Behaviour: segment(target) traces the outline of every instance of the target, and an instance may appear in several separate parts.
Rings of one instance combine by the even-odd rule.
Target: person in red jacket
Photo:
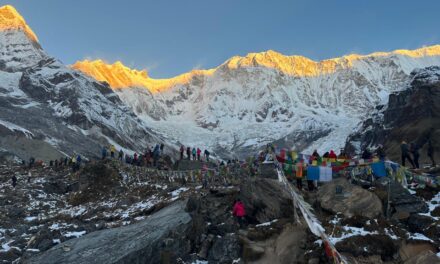
[[[201,159],[201,152],[202,152],[200,148],[197,148],[197,152],[196,150],[197,156],[197,160],[200,161]]]
[[[240,228],[242,228],[244,224],[244,219],[246,215],[246,213],[244,205],[241,201],[240,199],[237,199],[233,207],[233,216],[237,218],[237,220],[240,226]]]
[[[337,158],[337,157],[336,153],[332,150],[331,149],[329,156],[330,159],[332,159],[336,160]]]

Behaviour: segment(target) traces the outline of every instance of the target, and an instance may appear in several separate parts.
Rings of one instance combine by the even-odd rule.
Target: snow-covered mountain
[[[77,71],[73,70],[54,58],[50,57],[41,47],[36,36],[17,11],[11,6],[2,6],[0,12],[0,152],[7,153],[26,159],[32,156],[46,160],[60,157],[64,153],[70,155],[75,151],[88,156],[97,155],[100,151],[100,145],[112,143],[133,150],[141,150],[148,145],[161,141],[158,137],[153,135],[147,127],[146,123],[139,119],[119,98],[109,87]]]
[[[124,102],[131,107],[136,114],[159,133],[169,136],[169,140],[191,146],[200,146],[212,149],[221,154],[234,153],[238,155],[254,150],[270,142],[275,142],[279,146],[294,146],[297,150],[309,152],[316,148],[321,151],[343,147],[348,136],[359,126],[360,122],[369,117],[377,105],[386,103],[390,93],[404,89],[408,87],[411,71],[433,65],[440,65],[440,45],[411,50],[398,50],[391,52],[380,52],[367,55],[352,55],[316,62],[302,56],[286,56],[273,51],[249,54],[244,57],[233,57],[215,69],[194,71],[169,79],[151,79],[146,72],[129,69],[119,62],[111,65],[101,61],[79,61],[71,67],[109,84]]]

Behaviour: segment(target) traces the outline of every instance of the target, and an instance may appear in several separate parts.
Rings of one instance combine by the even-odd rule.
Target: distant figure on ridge
[[[191,148],[189,147],[187,147],[186,152],[188,161],[189,160],[191,159]]]
[[[120,149],[118,156],[118,158],[121,162],[123,159],[124,153],[122,149]]]
[[[202,152],[200,148],[197,148],[197,152],[196,150],[197,154],[197,160],[200,161],[201,159],[201,152]]]
[[[419,167],[419,159],[420,155],[419,152],[419,148],[417,144],[418,143],[412,142],[410,145],[410,151],[413,157],[414,167],[418,169]]]
[[[102,155],[102,160],[106,159],[107,155],[107,150],[105,146],[104,145],[101,151]]]
[[[408,160],[414,168],[415,167],[414,163],[409,154],[409,147],[406,141],[402,141],[400,148],[401,148],[401,154],[402,166],[405,166],[405,161]]]
[[[112,160],[114,158],[115,158],[116,149],[114,145],[111,145],[110,148],[110,152]]]
[[[209,162],[210,154],[210,152],[209,151],[205,149],[204,154],[207,162]]]
[[[196,160],[196,150],[195,146],[192,150],[192,156],[193,160]]]
[[[386,155],[384,150],[383,145],[380,144],[376,150],[376,154],[378,158],[382,161],[385,160]]]
[[[184,151],[185,149],[183,145],[181,145],[180,150],[180,160],[183,160],[184,156]]]

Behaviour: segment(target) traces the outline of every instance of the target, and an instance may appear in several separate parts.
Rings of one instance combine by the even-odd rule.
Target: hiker
[[[316,159],[320,158],[320,156],[317,150],[315,149],[312,155],[314,158],[314,160],[318,160]]]
[[[407,143],[405,142],[407,141],[402,141],[401,145],[400,146],[401,150],[401,154],[402,166],[406,167],[405,166],[405,161],[408,160],[414,168],[414,163],[409,154],[409,148]]]
[[[207,162],[209,162],[210,152],[209,151],[205,149],[204,154]]]
[[[107,155],[107,150],[105,146],[104,145],[101,151],[102,155],[102,160],[106,159]]]
[[[160,154],[160,148],[159,144],[156,144],[156,145],[153,151],[153,166],[156,167],[157,165],[157,161],[159,160]]]
[[[337,157],[336,153],[332,150],[331,150],[328,156],[328,158],[335,160],[337,159]]]
[[[29,159],[29,168],[33,167],[34,163],[35,163],[35,159],[36,158],[32,157]]]
[[[296,166],[295,171],[297,187],[300,190],[302,190],[303,185],[302,187],[303,170],[303,165],[302,163],[298,163]]]
[[[419,153],[419,149],[418,145],[414,142],[413,141],[410,145],[410,151],[413,157],[414,167],[417,169],[419,169],[419,159],[420,155]]]
[[[183,145],[181,145],[180,150],[180,160],[183,160],[184,154],[184,149],[185,149]]]
[[[64,159],[64,166],[67,166],[68,162],[68,158],[66,156]]]
[[[428,142],[427,155],[430,159],[432,163],[432,167],[435,167],[436,165],[434,158],[434,149],[431,139],[429,139]]]
[[[244,219],[246,215],[246,213],[244,205],[241,201],[240,199],[237,199],[233,207],[233,216],[236,217],[240,227],[241,229],[244,225]]]
[[[112,160],[114,157],[115,159],[116,149],[114,145],[113,145],[110,146],[110,152]]]
[[[376,154],[378,158],[382,161],[385,160],[386,155],[384,150],[383,145],[379,144],[377,149],[376,150]]]
[[[197,152],[196,150],[197,154],[197,160],[200,161],[201,159],[201,152],[202,152],[200,148],[197,148]]]
[[[367,160],[372,158],[372,154],[368,148],[365,148],[361,156],[362,159]]]
[[[49,161],[49,166],[52,167],[54,166],[54,161],[52,160]]]
[[[191,159],[191,151],[190,147],[187,147],[186,152],[188,161],[189,160]]]
[[[123,159],[124,153],[122,149],[121,148],[118,154],[118,158],[121,162]]]
[[[197,152],[195,146],[192,150],[192,154],[193,160],[196,160],[196,154]]]
[[[14,174],[11,179],[12,181],[12,185],[15,189],[17,182],[17,178]]]
[[[81,165],[82,159],[81,155],[79,153],[76,158],[76,162],[74,162],[73,167],[73,172],[75,172],[79,170]]]
[[[163,154],[164,152],[164,145],[163,142],[160,146],[160,153],[158,154]]]

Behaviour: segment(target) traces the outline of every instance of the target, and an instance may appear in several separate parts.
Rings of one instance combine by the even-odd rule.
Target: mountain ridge
[[[138,70],[129,68],[119,61],[112,64],[106,62],[101,59],[77,61],[71,67],[84,73],[94,78],[99,81],[107,82],[112,88],[117,89],[136,87],[146,88],[153,92],[163,92],[178,84],[183,85],[187,84],[194,76],[209,76],[223,68],[231,70],[250,67],[263,67],[280,71],[285,74],[297,77],[315,77],[325,74],[331,74],[339,70],[353,67],[353,64],[366,59],[391,56],[402,56],[414,58],[434,56],[440,56],[440,45],[434,45],[411,50],[400,49],[389,52],[375,52],[367,55],[351,54],[343,56],[319,61],[315,61],[306,57],[297,55],[288,56],[272,50],[256,53],[249,53],[245,56],[234,56],[227,60],[222,64],[212,69],[194,70],[169,78],[157,79],[151,78],[146,70]]]

